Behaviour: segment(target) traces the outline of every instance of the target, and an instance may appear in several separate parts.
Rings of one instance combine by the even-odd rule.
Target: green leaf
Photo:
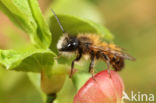
[[[38,4],[37,0],[29,0],[29,3],[32,13],[33,16],[35,21],[36,21],[37,26],[36,33],[36,38],[34,38],[37,42],[37,39],[41,40],[36,43],[40,43],[37,45],[42,45],[47,48],[49,47],[52,39],[51,38],[51,34],[47,24],[45,22],[40,9]]]
[[[2,10],[13,22],[25,31],[29,33],[32,33],[36,31],[34,30],[38,27],[37,26],[34,19],[33,18],[31,10],[29,5],[28,0],[1,0],[0,3],[0,10]]]
[[[101,23],[102,20],[104,20],[102,16],[101,17],[101,13],[97,6],[93,5],[92,4],[87,1],[89,0],[55,0],[55,2],[53,2],[50,6],[50,8],[54,9],[54,11],[58,14],[72,15],[73,16],[86,18],[93,21],[100,23]],[[47,11],[47,16],[50,17],[49,15],[50,13],[50,15],[53,14],[48,12],[51,10]],[[70,8],[75,8],[73,9]]]
[[[0,10],[2,10],[16,25],[27,33],[28,33],[33,43],[38,47],[44,48],[48,48],[50,44],[51,40],[51,34],[49,30],[48,26],[44,20],[38,4],[37,0],[1,0],[0,3]]]
[[[107,41],[111,41],[113,38],[112,34],[109,31],[109,30],[101,25],[95,23],[89,20],[84,19],[71,16],[65,15],[57,15],[60,21],[63,26],[64,30],[71,35],[76,35],[80,33],[93,33],[99,35],[102,39]],[[57,22],[55,17],[53,15],[50,19],[49,25],[50,25],[51,32],[53,33],[53,42],[52,42],[50,47],[53,51],[57,53],[56,45],[57,45],[58,40],[62,34],[62,32]]]
[[[24,53],[18,52],[11,50],[0,50],[0,65],[8,70],[24,71],[27,72],[39,72],[43,69],[51,68],[52,64],[53,66],[54,59],[53,59],[55,55],[54,53],[48,50],[33,50],[25,52]]]

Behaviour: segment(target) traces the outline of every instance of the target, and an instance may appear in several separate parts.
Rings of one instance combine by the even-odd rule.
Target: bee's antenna
[[[63,27],[60,22],[58,18],[52,8],[51,10],[55,17],[63,33],[64,33],[64,31]]]

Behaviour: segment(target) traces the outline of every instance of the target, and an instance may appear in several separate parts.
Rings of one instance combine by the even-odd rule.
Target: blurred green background
[[[136,93],[140,92],[143,93],[156,94],[156,62],[155,64],[156,58],[156,0],[39,0],[40,6],[43,13],[48,17],[47,11],[51,6],[55,11],[56,13],[61,14],[68,14],[83,17],[104,25],[114,34],[114,42],[121,47],[126,49],[128,53],[136,58],[135,62],[126,61],[126,65],[124,69],[120,73],[120,74],[124,81],[126,92],[129,96],[132,90]],[[22,72],[8,71],[0,68],[0,103],[43,103],[40,93],[37,90],[32,84],[26,74]],[[26,46],[30,44],[28,36],[14,25],[1,11],[0,13],[0,48],[3,49],[13,48],[15,49]],[[72,103],[73,97],[75,92],[72,85],[71,80],[67,80],[62,91],[59,94],[58,99],[58,103]],[[136,103],[134,102],[130,102],[126,100],[125,103]]]

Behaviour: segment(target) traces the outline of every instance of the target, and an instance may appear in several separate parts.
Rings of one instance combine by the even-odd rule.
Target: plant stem
[[[46,103],[53,103],[56,98],[56,93],[51,94],[47,95],[47,98]]]

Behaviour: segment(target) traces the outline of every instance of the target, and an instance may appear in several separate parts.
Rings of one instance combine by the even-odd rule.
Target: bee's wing
[[[135,58],[124,52],[123,51],[111,50],[110,52],[115,55],[118,56],[122,57],[122,58],[134,61],[137,60]]]
[[[104,52],[108,52],[116,56],[122,57],[122,58],[134,61],[135,60],[137,60],[135,58],[126,53],[122,51],[116,50],[110,48],[106,48],[98,46],[90,45],[90,47],[94,49],[98,49]],[[121,50],[122,50],[122,49],[121,48]]]

